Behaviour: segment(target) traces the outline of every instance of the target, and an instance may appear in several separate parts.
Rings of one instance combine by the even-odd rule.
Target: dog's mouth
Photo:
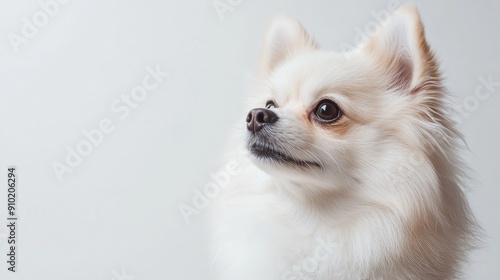
[[[271,160],[279,163],[284,164],[292,165],[302,167],[316,167],[321,168],[320,164],[316,162],[298,159],[292,157],[285,154],[284,152],[280,151],[271,145],[264,143],[255,142],[249,145],[249,149],[252,155],[258,158]]]

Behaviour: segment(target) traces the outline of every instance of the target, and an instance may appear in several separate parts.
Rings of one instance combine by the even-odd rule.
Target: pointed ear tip
[[[418,8],[415,4],[411,3],[407,3],[396,10],[395,15],[404,16],[409,16],[418,20],[419,22],[420,20],[420,13]]]
[[[418,8],[416,4],[412,3],[407,3],[400,6],[399,10],[404,10],[414,12],[418,11]]]
[[[302,27],[301,23],[295,18],[291,16],[285,14],[281,14],[281,15],[274,16],[269,26],[269,32],[271,32],[281,30],[286,30],[301,29]]]
[[[375,34],[383,29],[388,26],[392,26],[401,24],[405,24],[408,27],[415,30],[419,30],[423,28],[423,24],[417,6],[411,3],[403,5],[393,12],[393,14],[380,24],[378,31]]]

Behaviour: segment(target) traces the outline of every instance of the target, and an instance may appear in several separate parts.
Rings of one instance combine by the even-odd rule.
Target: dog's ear
[[[292,56],[305,51],[317,49],[318,47],[317,43],[310,37],[299,21],[288,16],[277,16],[272,22],[265,39],[261,51],[259,74],[264,75],[268,74],[274,70],[279,65]]]
[[[439,79],[439,70],[425,38],[424,29],[418,10],[415,6],[408,4],[398,9],[395,13],[379,26],[376,30],[360,47],[361,51],[366,51],[370,55],[376,57],[384,68],[389,78],[389,82],[388,86],[390,90],[401,91],[409,93],[413,93],[420,90],[426,81]]]

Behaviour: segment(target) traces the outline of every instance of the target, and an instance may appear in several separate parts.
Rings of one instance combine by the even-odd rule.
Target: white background
[[[233,125],[244,125],[243,98],[250,85],[265,28],[274,15],[285,13],[299,18],[324,48],[339,51],[342,43],[353,45],[358,32],[375,20],[373,14],[388,9],[390,1],[244,1],[220,19],[211,0],[167,1],[121,1],[74,0],[65,5],[16,52],[9,39],[9,32],[22,36],[23,17],[30,19],[41,9],[37,1],[0,0],[0,170],[2,180],[0,194],[0,279],[103,279],[153,279],[207,279],[206,230],[201,216],[193,216],[190,224],[185,223],[178,209],[180,203],[191,204],[194,188],[200,189],[211,180],[209,174],[218,170],[216,164]],[[466,279],[495,280],[500,274],[500,218],[500,171],[500,137],[497,111],[500,106],[500,87],[496,87],[490,97],[475,104],[474,93],[480,78],[492,75],[493,81],[500,81],[500,16],[500,1],[417,1],[425,24],[428,40],[441,61],[447,85],[457,106],[471,101],[461,126],[470,149],[465,155],[473,170],[474,181],[469,194],[472,207],[485,232],[484,248],[475,252],[466,268]],[[6,168],[9,164],[18,166],[19,229],[18,274],[8,273],[4,259],[6,252]],[[116,126],[73,172],[64,174],[62,183],[57,178],[52,167],[53,162],[65,163],[66,146],[74,147],[85,139],[81,130],[95,129],[103,118],[110,118]],[[147,66],[157,66],[171,75],[123,120],[111,110],[112,102],[142,82]]]

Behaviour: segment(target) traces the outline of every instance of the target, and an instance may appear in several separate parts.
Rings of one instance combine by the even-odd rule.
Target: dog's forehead
[[[308,105],[314,102],[323,95],[329,93],[348,94],[346,95],[355,94],[362,90],[366,90],[366,85],[369,84],[376,86],[376,80],[370,81],[374,75],[366,64],[359,63],[356,59],[352,59],[341,53],[325,52],[317,52],[299,55],[289,60],[278,68],[271,78],[272,83],[274,87],[274,93],[281,102],[297,101],[304,105]],[[359,87],[363,84],[363,88]]]

